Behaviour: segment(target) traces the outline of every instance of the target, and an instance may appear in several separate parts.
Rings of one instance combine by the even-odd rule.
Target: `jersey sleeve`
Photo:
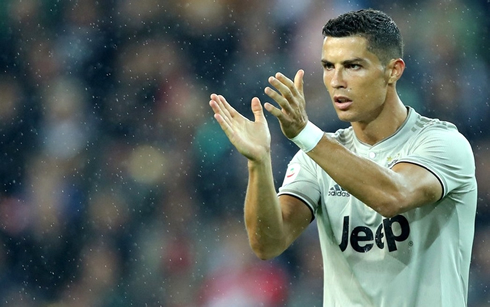
[[[443,189],[442,198],[452,191],[465,192],[472,188],[475,170],[475,165],[473,153],[470,144],[463,135],[458,132],[453,124],[442,122],[437,126],[424,129],[414,143],[412,149],[406,156],[399,159],[392,165],[403,162],[415,164],[425,168],[434,174],[440,181]]]
[[[321,191],[317,177],[316,165],[304,152],[299,151],[293,158],[288,165],[287,171],[284,178],[282,185],[279,189],[278,195],[282,195],[287,194],[296,197],[301,200],[311,209],[314,216],[318,209],[318,204],[320,203]]]

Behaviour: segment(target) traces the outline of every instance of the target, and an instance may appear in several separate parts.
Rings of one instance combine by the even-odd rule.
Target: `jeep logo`
[[[342,252],[345,251],[350,241],[351,246],[356,252],[364,253],[370,251],[375,244],[379,249],[383,249],[386,243],[387,247],[390,252],[397,250],[397,242],[405,241],[408,237],[410,233],[410,226],[407,219],[401,215],[390,218],[385,218],[375,231],[375,232],[370,228],[366,226],[358,226],[353,228],[349,236],[350,226],[349,228],[350,220],[350,216],[344,216],[343,222],[342,239],[339,245]],[[396,222],[399,225],[400,233],[394,233],[393,226]]]

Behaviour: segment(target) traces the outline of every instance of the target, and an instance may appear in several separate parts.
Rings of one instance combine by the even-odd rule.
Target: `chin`
[[[344,122],[348,122],[350,123],[356,121],[356,116],[352,112],[346,111],[341,111],[336,109],[336,111],[338,119]]]

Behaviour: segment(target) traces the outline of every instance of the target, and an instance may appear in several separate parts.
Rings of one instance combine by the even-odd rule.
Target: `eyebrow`
[[[352,58],[354,59],[350,59],[342,61],[341,64],[344,66],[353,64],[358,63],[362,63],[367,62],[362,58]],[[325,59],[323,59],[321,60],[322,64],[333,64],[333,63]]]

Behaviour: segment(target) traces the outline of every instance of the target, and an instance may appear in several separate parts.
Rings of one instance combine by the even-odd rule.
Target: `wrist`
[[[305,152],[311,151],[319,142],[325,133],[319,128],[315,125],[309,121],[308,121],[306,125],[300,133],[296,136],[290,139],[294,143],[302,150]]]
[[[255,159],[248,159],[247,164],[249,168],[255,168],[259,167],[259,168],[265,165],[267,165],[271,163],[271,159],[270,155],[264,155],[263,157]]]

